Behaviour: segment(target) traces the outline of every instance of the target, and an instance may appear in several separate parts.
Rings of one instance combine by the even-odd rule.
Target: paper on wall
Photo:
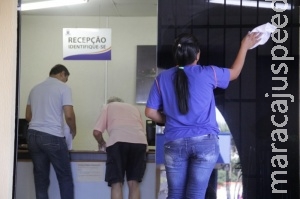
[[[251,48],[249,49],[252,49],[258,46],[258,45],[262,45],[266,43],[270,37],[270,36],[277,28],[277,27],[269,23],[268,23],[261,25],[255,28],[251,31],[251,33],[254,32],[258,32],[262,33],[261,38],[260,36],[260,41],[255,45]]]

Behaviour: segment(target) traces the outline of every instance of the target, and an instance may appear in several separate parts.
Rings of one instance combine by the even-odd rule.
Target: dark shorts
[[[146,167],[146,150],[147,146],[144,144],[127,143],[123,142],[118,142],[113,145],[106,148],[107,155],[106,168],[105,181],[108,182],[108,186],[111,186],[112,184],[120,182],[123,183],[125,175],[128,182],[129,181],[134,180],[141,183]]]

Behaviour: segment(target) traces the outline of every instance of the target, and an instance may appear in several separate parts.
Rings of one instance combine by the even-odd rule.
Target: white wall
[[[0,73],[0,127],[1,142],[0,147],[0,162],[1,166],[0,173],[1,179],[0,194],[0,198],[7,199],[12,198],[13,182],[14,156],[14,144],[15,110],[15,104],[16,82],[16,60],[17,38],[17,0],[0,0],[0,5]]]
[[[47,78],[51,67],[58,63],[64,64],[69,70],[71,74],[67,83],[72,89],[74,105],[77,121],[77,135],[74,140],[73,145],[73,150],[97,150],[97,145],[92,135],[92,131],[102,105],[103,105],[108,97],[113,96],[119,96],[129,103],[135,104],[136,63],[136,49],[137,45],[156,45],[157,39],[157,17],[92,17],[32,16],[22,16],[21,27],[21,73],[20,82],[21,86],[20,95],[20,118],[24,118],[27,99],[30,89],[36,84]],[[62,28],[111,28],[112,32],[112,61],[64,61],[62,55],[63,51],[62,44]],[[140,112],[144,115],[144,105],[139,105]],[[107,88],[105,84],[107,78]]]

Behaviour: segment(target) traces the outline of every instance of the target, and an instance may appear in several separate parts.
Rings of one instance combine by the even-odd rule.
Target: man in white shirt
[[[48,199],[48,189],[50,182],[49,178],[50,168],[50,164],[52,164],[56,174],[59,183],[61,199],[74,199],[74,188],[70,162],[69,153],[63,130],[64,118],[70,129],[73,139],[76,134],[76,127],[75,114],[73,108],[72,96],[71,89],[65,84],[67,81],[70,74],[66,67],[60,64],[56,64],[51,70],[47,79],[33,88],[29,95],[26,110],[26,119],[29,123],[27,138],[28,147],[32,160],[34,168],[34,178],[36,194],[36,199]]]

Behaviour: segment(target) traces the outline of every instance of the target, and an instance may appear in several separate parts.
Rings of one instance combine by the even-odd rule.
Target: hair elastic
[[[182,70],[185,68],[182,66],[177,67]]]

